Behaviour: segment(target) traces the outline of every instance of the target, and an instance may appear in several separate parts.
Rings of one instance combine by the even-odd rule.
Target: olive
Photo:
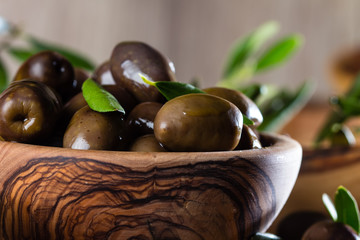
[[[237,147],[236,146],[236,150],[257,149],[261,149],[262,147],[262,145],[258,136],[254,131],[253,129],[248,126],[244,124],[243,127],[241,136],[240,141]]]
[[[209,94],[215,95],[216,96],[221,97],[231,102],[236,105],[245,116],[254,122],[254,127],[255,127],[259,126],[262,122],[263,121],[263,117],[261,112],[256,104],[249,98],[246,95],[239,91],[231,89],[220,87],[213,87],[211,88],[207,88],[202,91],[204,91]]]
[[[72,87],[74,76],[74,68],[68,60],[58,53],[51,51],[42,51],[32,56],[23,63],[19,68],[13,80],[16,81],[29,78],[33,80],[41,82],[55,89],[61,96],[63,100],[67,99],[69,94],[71,94],[73,87]]]
[[[92,76],[92,79],[101,85],[117,85],[117,83],[114,79],[112,74],[110,70],[110,61],[106,61],[104,62],[96,68]]]
[[[112,94],[119,102],[124,109],[126,113],[129,113],[137,104],[138,103],[134,96],[125,89],[122,85],[118,84],[115,81],[110,70],[110,65],[109,61],[106,61],[98,67],[95,71],[92,77],[96,82],[100,84],[103,88]]]
[[[147,134],[149,135],[144,135],[137,138],[131,146],[130,149],[130,151],[144,152],[164,152],[166,151],[163,146],[159,143],[153,134]]]
[[[85,106],[76,112],[72,118],[65,132],[63,142],[63,147],[75,149],[94,150],[121,150],[123,138],[122,133],[124,122],[123,114],[119,112],[110,112],[102,113],[94,111],[87,106]]]
[[[87,103],[84,98],[82,92],[80,92],[70,99],[64,106],[62,110],[61,117],[63,122],[67,125],[70,120],[75,113],[76,112],[83,107],[87,105]]]
[[[154,132],[154,120],[156,116],[156,115],[162,106],[163,104],[156,102],[145,102],[138,104],[130,113],[126,120],[126,122],[125,126],[129,133],[128,135],[133,139],[134,139],[140,136],[148,134],[153,134]]]
[[[349,226],[343,223],[337,222],[335,222],[331,220],[323,220],[312,225],[304,234],[302,238],[302,240],[356,240],[360,239],[360,238],[353,229]]]
[[[293,212],[289,214],[282,218],[278,225],[276,230],[276,234],[283,239],[300,240],[307,229],[312,225],[317,222],[324,220],[330,220],[329,216],[319,211],[301,210],[303,211],[299,211]]]
[[[72,86],[73,90],[72,89],[72,94],[69,94],[70,98],[71,97],[82,91],[82,84],[89,78],[89,74],[84,70],[80,68],[74,68],[74,78],[72,82]]]
[[[61,102],[57,95],[53,91],[53,90],[43,83],[30,80],[13,81],[9,86],[0,96],[0,135],[6,140],[19,142],[34,143],[49,136],[51,134],[53,127],[57,120],[61,107]]]
[[[139,74],[140,73],[147,77],[150,81],[174,81],[175,79],[173,63],[163,56],[162,54],[152,47],[144,43],[133,41],[131,42],[122,42],[116,45],[112,52],[110,60],[110,68],[115,81],[127,90],[140,102],[152,101],[155,102],[163,102],[164,98],[155,87],[151,86],[143,81]]]
[[[240,139],[243,123],[243,118],[240,110],[233,104],[225,99],[208,94],[187,94],[173,99],[165,103],[156,116],[154,122],[154,133],[157,139],[167,150],[176,151],[222,151],[233,150],[238,144]]]

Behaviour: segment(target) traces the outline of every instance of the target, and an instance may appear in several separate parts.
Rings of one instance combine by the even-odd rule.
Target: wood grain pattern
[[[207,154],[203,153],[206,157],[199,157],[199,153],[190,153],[145,155],[152,164],[136,164],[140,155],[133,157],[134,164],[129,163],[132,153],[108,153],[92,151],[76,151],[65,149],[57,149],[42,147],[37,148],[37,154],[18,154],[27,157],[32,156],[17,167],[1,181],[2,188],[0,196],[0,231],[2,239],[246,239],[257,231],[264,231],[276,216],[291,191],[301,160],[301,147],[290,140],[290,148],[277,144],[254,154],[250,151]],[[29,146],[18,144],[0,143],[0,151],[19,150],[25,151]],[[282,189],[277,185],[282,180],[273,176],[293,174],[290,184]],[[8,161],[5,154],[0,156],[0,166]],[[267,168],[283,169],[275,174]],[[272,157],[268,157],[272,147],[276,150]],[[175,164],[168,161],[165,157],[174,159]],[[285,166],[291,167],[291,171],[285,171]],[[262,165],[268,160],[270,164]],[[285,156],[284,161],[278,160]]]

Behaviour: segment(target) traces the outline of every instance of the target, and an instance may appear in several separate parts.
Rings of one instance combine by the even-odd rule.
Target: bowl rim
[[[21,151],[32,150],[37,150],[40,152],[53,152],[57,154],[71,156],[71,155],[82,156],[80,155],[89,156],[93,155],[96,156],[102,155],[107,156],[115,156],[120,155],[125,158],[128,157],[135,158],[142,157],[147,155],[152,158],[158,158],[162,156],[170,158],[176,158],[182,155],[185,155],[189,158],[197,158],[198,156],[202,156],[216,158],[227,158],[235,156],[240,156],[245,158],[250,157],[264,155],[268,154],[273,151],[280,152],[293,149],[302,149],[300,143],[288,136],[283,134],[273,133],[267,133],[260,133],[261,141],[267,143],[267,146],[260,149],[237,150],[229,151],[194,152],[144,152],[122,151],[98,150],[83,150],[49,146],[12,142],[0,141],[0,149],[9,148],[9,149],[20,148],[24,149]]]

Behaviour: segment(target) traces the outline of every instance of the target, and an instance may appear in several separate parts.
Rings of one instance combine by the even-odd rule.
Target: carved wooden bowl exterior
[[[288,197],[296,180],[301,162],[302,152],[300,145],[288,137],[277,135],[263,135],[263,142],[270,145],[264,149],[226,152],[186,153],[146,153],[74,150],[6,142],[0,142],[0,239],[136,239],[140,240],[151,239],[201,239],[212,240],[246,239],[256,232],[266,230],[280,211]]]

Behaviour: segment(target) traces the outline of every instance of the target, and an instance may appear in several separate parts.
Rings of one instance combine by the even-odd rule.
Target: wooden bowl
[[[295,141],[286,136],[266,134],[262,136],[262,141],[267,147],[255,150],[221,152],[145,153],[102,151],[87,151],[4,142],[0,142],[0,239],[192,239],[227,239],[247,239],[256,232],[266,230],[283,207],[295,183],[301,162],[302,154],[301,146]]]
[[[302,163],[298,178],[290,197],[271,228],[271,232],[278,233],[280,226],[284,225],[285,219],[289,219],[291,215],[301,215],[305,218],[306,213],[314,214],[318,215],[322,214],[327,217],[329,216],[322,201],[322,194],[327,193],[332,199],[338,187],[340,185],[348,188],[360,205],[360,178],[359,174],[360,170],[360,146],[355,147],[324,149],[304,149]],[[287,229],[291,232],[300,231],[296,229],[300,225],[295,218],[293,223],[286,223],[287,228],[295,227],[293,229]],[[311,219],[302,219],[302,224],[306,221],[311,222]]]

